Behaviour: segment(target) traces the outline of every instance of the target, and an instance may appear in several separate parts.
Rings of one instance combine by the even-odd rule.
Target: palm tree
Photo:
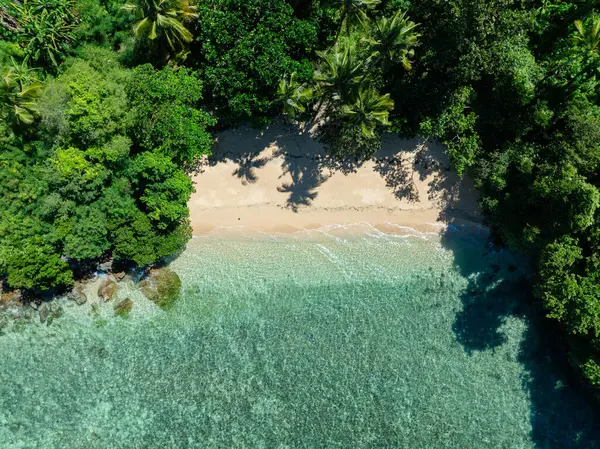
[[[317,86],[318,94],[321,99],[317,112],[324,101],[337,102],[346,102],[355,91],[362,78],[363,70],[373,56],[371,55],[364,59],[358,55],[358,50],[355,43],[348,38],[345,38],[335,43],[329,50],[316,53],[320,59],[314,75],[314,80]]]
[[[350,123],[360,127],[363,135],[368,138],[374,138],[377,125],[389,126],[389,112],[394,108],[394,103],[389,94],[381,95],[374,88],[361,86],[358,91],[352,103],[343,105],[340,110],[340,117],[345,119]]]
[[[28,125],[33,122],[38,112],[36,99],[39,97],[43,85],[38,82],[32,70],[26,67],[25,63],[18,65],[12,59],[12,65],[2,73],[0,81],[0,93],[3,103],[9,107],[12,115],[16,123]]]
[[[368,21],[368,17],[365,10],[373,8],[382,2],[380,0],[337,0],[334,2],[339,7],[340,19],[340,23],[336,37],[336,41],[344,24],[346,24],[346,34],[350,36],[350,26],[357,23],[366,29],[366,25]]]
[[[571,93],[577,90],[575,83],[583,74],[589,71],[592,66],[594,61],[588,62],[588,60],[598,55],[600,44],[600,19],[592,12],[589,26],[584,22],[580,20],[575,20],[574,23],[576,30],[576,34],[571,39],[577,44],[570,51],[573,56],[568,60],[548,69],[543,79],[547,79],[558,74],[566,69],[568,70],[571,64],[583,56],[583,68],[563,86],[567,88],[567,93]]]
[[[189,0],[134,0],[134,2],[123,5],[123,9],[133,12],[137,16],[139,20],[134,24],[133,29],[136,39],[141,39],[146,38],[152,41],[158,38],[164,37],[173,51],[176,51],[176,45],[183,46],[193,40],[193,34],[186,28],[185,23],[197,17],[195,11],[197,7],[190,5]]]
[[[589,26],[585,26],[581,20],[574,21],[577,33],[573,38],[574,41],[578,43],[581,49],[578,56],[585,55],[597,55],[600,44],[600,18],[594,13],[592,12]]]
[[[600,49],[600,18],[593,12],[587,25],[580,20],[573,21],[576,29],[576,34],[573,38],[577,45],[579,51],[564,65],[566,65],[583,56],[583,68],[567,83],[567,87],[573,85],[580,77],[591,69],[594,65],[593,58],[597,57]]]
[[[307,110],[305,105],[312,99],[314,93],[313,89],[307,87],[299,83],[295,79],[296,73],[292,73],[289,79],[282,78],[278,86],[277,95],[280,100],[283,104],[283,114],[292,119],[299,113],[303,113]]]
[[[74,40],[74,32],[77,21],[74,11],[75,7],[75,0],[33,0],[28,2],[19,3],[15,2],[11,4],[17,21],[16,30],[22,41],[24,41],[27,54],[27,58],[31,58],[34,62],[48,65],[57,66],[60,59],[67,51],[69,46]]]
[[[598,53],[600,42],[600,21],[596,15],[592,13],[591,18],[591,26],[587,27],[581,20],[575,20],[574,23],[576,30],[576,35],[572,39],[576,44],[575,48],[570,50],[575,50],[573,56],[550,73],[553,74],[557,73],[560,69],[566,67],[576,60],[583,56],[592,56]]]
[[[418,45],[418,40],[419,34],[415,32],[416,24],[408,19],[405,11],[398,10],[391,18],[383,17],[378,20],[373,27],[372,34],[371,43],[373,47],[379,54],[378,58],[384,60],[384,64],[388,65],[395,62],[400,62],[407,71],[412,68],[409,58],[414,55],[414,47]]]

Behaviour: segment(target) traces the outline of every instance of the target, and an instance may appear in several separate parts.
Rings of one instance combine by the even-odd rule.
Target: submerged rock
[[[138,286],[143,294],[161,308],[166,310],[172,306],[175,301],[179,296],[181,285],[181,281],[178,275],[173,271],[167,268],[152,269],[146,278],[139,282]]]
[[[40,307],[39,312],[40,320],[43,324],[45,322],[48,326],[51,325],[54,320],[60,318],[63,314],[63,309],[61,304],[55,301],[52,301],[47,303],[43,303]]]
[[[42,323],[46,322],[48,311],[47,305],[44,303],[40,306],[39,311],[39,315],[41,324]]]
[[[114,272],[114,276],[116,280],[120,282],[121,281],[126,277],[126,273],[123,271],[115,273]]]
[[[119,316],[123,318],[127,318],[129,316],[129,312],[132,310],[133,306],[133,302],[128,298],[125,299],[115,304],[114,309],[114,314],[115,316]]]
[[[5,333],[5,329],[9,327],[10,326],[10,322],[8,317],[0,309],[0,336],[4,335]]]
[[[108,301],[112,299],[114,295],[118,290],[118,287],[115,281],[109,279],[102,281],[98,289],[98,296],[104,300],[104,301]]]
[[[80,283],[76,283],[75,287],[72,290],[69,295],[69,299],[73,300],[75,302],[79,305],[81,305],[87,302],[87,296],[84,292],[84,285]]]

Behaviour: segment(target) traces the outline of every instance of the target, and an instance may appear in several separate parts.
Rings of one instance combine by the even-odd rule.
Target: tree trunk
[[[317,108],[315,112],[311,121],[313,123],[315,123],[321,109],[324,103],[325,99],[324,95],[320,100],[317,106]]]
[[[343,14],[337,31],[336,34],[334,42],[337,42],[344,24],[344,20],[345,20],[347,15],[345,14]]]
[[[566,88],[569,96],[573,94],[578,88],[579,87],[575,83],[578,79],[592,68],[593,64],[594,63],[588,63],[566,84]]]
[[[548,71],[544,76],[542,80],[545,81],[551,76],[556,74],[561,68],[566,67],[580,57],[586,53],[587,52],[580,52],[574,56],[566,62],[555,69],[551,71]]]

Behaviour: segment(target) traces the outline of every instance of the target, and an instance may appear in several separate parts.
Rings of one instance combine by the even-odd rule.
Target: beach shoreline
[[[279,210],[273,210],[272,214],[263,210],[263,212],[276,217],[279,222],[267,224],[262,220],[251,221],[244,224],[233,224],[221,225],[203,222],[193,227],[193,238],[209,235],[244,234],[255,232],[270,235],[293,234],[315,231],[353,234],[361,234],[370,230],[387,235],[408,235],[439,234],[460,229],[464,231],[471,230],[477,233],[484,231],[489,232],[488,228],[480,223],[467,220],[457,220],[450,223],[439,221],[426,221],[427,215],[418,213],[406,214],[395,214],[398,222],[372,220],[369,212],[359,211],[350,211],[343,209],[339,213],[328,211],[313,213],[309,216],[293,222],[287,220],[286,214],[279,214]],[[351,220],[348,218],[355,216],[357,220]],[[313,220],[323,217],[318,221]]]
[[[314,135],[314,131],[278,122],[260,130],[245,127],[229,130],[218,134],[212,157],[205,159],[192,179],[196,190],[189,202],[190,222],[194,236],[206,235],[214,230],[241,227],[267,233],[291,233],[333,226],[348,226],[358,223],[366,223],[385,234],[426,233],[439,233],[451,226],[481,227],[482,219],[477,193],[469,178],[460,179],[451,168],[443,147],[435,143],[401,139],[392,133],[384,135],[382,149],[369,161],[341,163],[330,158],[324,146]]]

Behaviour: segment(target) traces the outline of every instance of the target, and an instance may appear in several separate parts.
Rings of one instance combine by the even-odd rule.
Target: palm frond
[[[135,13],[139,19],[133,27],[134,36],[138,39],[142,39],[146,38],[152,41],[159,39],[164,39],[167,43],[173,52],[178,52],[177,46],[182,47],[193,40],[193,33],[183,24],[189,22],[197,18],[196,7],[191,5],[187,0],[135,0],[125,4],[122,8]]]
[[[409,59],[414,53],[414,48],[419,44],[418,39],[420,36],[414,29],[418,26],[414,22],[410,21],[404,11],[399,11],[390,18],[383,17],[377,21],[373,31],[372,44],[379,52],[385,60],[386,64],[400,62],[406,70],[410,70],[412,66]]]
[[[356,88],[360,82],[366,65],[364,60],[358,57],[356,48],[354,43],[346,39],[342,39],[335,44],[332,48],[324,52],[316,52],[319,57],[319,62],[314,75],[314,79],[319,89],[327,97],[327,100],[344,100],[348,98]]]
[[[350,122],[360,127],[364,137],[371,138],[375,137],[374,131],[378,125],[385,126],[389,126],[389,112],[394,108],[394,103],[388,94],[382,95],[372,88],[361,86],[356,95],[351,103],[343,105],[340,109],[340,116]]]
[[[280,80],[277,91],[277,96],[283,105],[283,112],[287,117],[294,118],[299,113],[304,113],[306,110],[306,104],[312,100],[314,91],[306,86],[299,83],[295,80],[295,73],[292,73],[287,81],[285,77]]]
[[[580,20],[573,21],[576,29],[576,34],[573,38],[574,41],[578,43],[584,53],[593,54],[597,53],[600,46],[600,18],[594,12],[589,19],[589,25]]]

